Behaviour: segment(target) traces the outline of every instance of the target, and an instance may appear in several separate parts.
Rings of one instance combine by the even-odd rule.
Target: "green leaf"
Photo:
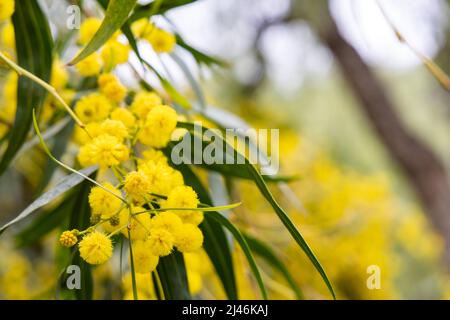
[[[163,0],[160,4],[156,3],[159,1],[154,1],[149,4],[145,5],[137,5],[132,15],[130,16],[129,21],[132,22],[136,21],[142,18],[149,18],[151,15],[164,13],[169,10],[177,7],[186,5],[194,2],[198,0]]]
[[[76,200],[71,212],[69,226],[69,230],[75,229],[84,230],[90,226],[90,220],[91,212],[88,198],[91,187],[91,183],[85,179],[84,182],[80,185],[78,194],[75,198]],[[78,300],[91,300],[93,296],[93,280],[91,266],[81,258],[76,246],[72,248],[72,252],[74,252],[74,256],[72,261],[72,265],[77,265],[80,267],[81,277],[81,289],[75,291],[75,295]],[[95,174],[94,172],[90,177],[95,180]]]
[[[198,102],[201,108],[204,109],[206,108],[206,104],[204,95],[200,85],[197,81],[187,65],[175,52],[171,52],[170,55],[174,61],[178,64],[180,68],[185,75],[186,78],[190,84],[197,97]]]
[[[176,251],[165,257],[160,258],[157,268],[158,275],[159,275],[165,299],[168,300],[189,300],[190,296],[187,277],[184,259],[181,253]]]
[[[192,109],[192,107],[189,101],[180,93],[173,87],[171,83],[160,74],[151,64],[144,60],[141,61],[155,73],[164,89],[173,101],[174,102],[183,107],[184,109],[188,110]]]
[[[217,212],[209,212],[208,215],[223,226],[229,230],[241,247],[248,261],[249,265],[256,280],[261,293],[263,299],[267,300],[267,295],[265,287],[258,268],[252,254],[248,244],[246,240],[238,229],[230,222],[223,216]]]
[[[301,291],[294,279],[286,267],[278,258],[271,248],[261,241],[257,239],[246,234],[243,234],[250,248],[254,253],[262,258],[270,264],[270,265],[281,273],[293,290],[298,300],[304,299]]]
[[[247,173],[255,183],[260,192],[272,207],[276,214],[293,238],[303,251],[321,276],[332,296],[335,300],[335,293],[326,273],[313,252],[299,231],[286,213],[277,202],[273,196],[263,178],[254,165],[249,163],[248,159],[247,159],[226,142],[217,134],[215,141],[221,143],[227,152],[231,150],[232,155],[235,159],[239,158],[244,159],[245,164],[223,165],[215,165],[218,166],[230,166],[235,168],[235,170],[247,170]],[[196,130],[194,124],[185,122],[179,122],[178,126],[186,129],[193,133]],[[209,129],[202,126],[202,135],[205,130]],[[202,166],[209,168],[210,166],[203,163]]]
[[[223,164],[212,163],[210,164],[206,164],[202,161],[199,165],[205,169],[221,173],[222,175],[227,176],[250,180],[253,180],[253,177],[248,170],[248,163],[244,163],[245,159],[243,158],[243,163],[237,163],[227,164],[224,158]],[[266,175],[261,177],[266,181],[271,183],[284,182],[289,182],[295,180],[299,178],[295,176],[269,175]],[[191,134],[191,150],[195,150],[196,142],[198,145],[202,145],[202,153],[204,148],[211,143],[208,141],[201,141],[200,137]],[[188,130],[192,133],[195,129],[193,124],[189,123],[182,122],[178,122],[177,127],[180,128],[184,128]],[[183,155],[183,159],[189,160],[189,163],[194,163],[194,159],[195,151],[188,155]],[[175,142],[170,142],[168,145],[171,150],[178,144]],[[224,155],[225,157],[225,150]]]
[[[63,223],[74,204],[75,199],[74,195],[70,194],[62,200],[60,204],[53,208],[43,213],[35,220],[28,226],[23,230],[16,236],[16,242],[18,247],[23,247],[28,246],[35,243],[50,232],[63,224]]]
[[[106,11],[104,20],[98,30],[93,37],[89,42],[82,50],[69,64],[73,65],[89,56],[91,54],[98,50],[106,41],[110,39],[113,34],[126,22],[130,13],[133,9],[137,1],[138,0],[110,0]]]
[[[47,19],[44,15],[36,0],[30,0],[26,1],[15,1],[15,11],[12,17],[15,32],[17,59],[18,64],[22,67],[45,81],[50,79],[52,60],[52,54],[53,42]],[[24,142],[30,129],[32,121],[32,109],[41,107],[47,94],[46,90],[36,83],[25,77],[19,77],[17,93],[17,109],[13,126],[10,131],[8,146],[0,162],[0,175],[6,170],[14,157]]]
[[[220,224],[210,217],[209,218],[209,213],[204,216],[204,219],[200,226],[204,236],[204,242],[203,246],[211,261],[220,279],[228,298],[231,300],[237,300],[237,293],[236,282],[230,245],[223,228]],[[194,173],[189,166],[182,164],[176,167],[182,174],[186,184],[192,187],[198,195],[200,202],[205,204],[212,205],[212,201],[208,191],[203,185],[199,178]]]
[[[176,41],[179,46],[190,52],[198,64],[202,64],[202,63],[210,67],[214,65],[217,65],[221,67],[228,67],[229,65],[228,63],[218,58],[200,51],[191,46],[183,40],[183,39],[180,35],[176,35]]]
[[[61,180],[56,186],[39,197],[34,201],[26,208],[15,218],[1,227],[0,228],[0,234],[7,228],[12,225],[22,220],[38,209],[49,203],[56,198],[75,186],[81,183],[85,179],[77,173],[72,173]],[[89,175],[96,171],[99,168],[96,166],[92,166],[79,171],[85,175]]]

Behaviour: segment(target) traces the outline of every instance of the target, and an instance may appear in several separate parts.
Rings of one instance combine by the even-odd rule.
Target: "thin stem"
[[[56,98],[58,102],[60,102],[69,114],[80,127],[84,129],[85,127],[84,123],[79,119],[73,111],[67,104],[61,96],[60,96],[55,88],[30,72],[24,69],[11,60],[5,55],[0,51],[0,59],[2,60],[12,69],[20,76],[24,76],[28,78],[41,86],[45,89]]]

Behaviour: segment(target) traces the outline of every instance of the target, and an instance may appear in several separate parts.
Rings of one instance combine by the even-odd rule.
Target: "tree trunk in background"
[[[374,127],[380,139],[403,170],[424,206],[428,217],[445,240],[445,259],[448,266],[450,266],[450,184],[443,164],[434,154],[431,149],[410,133],[404,126],[396,112],[393,103],[382,84],[355,49],[343,38],[329,12],[325,1],[308,0],[300,7],[299,13],[308,20],[331,51],[336,59],[350,88],[359,102],[360,106]]]

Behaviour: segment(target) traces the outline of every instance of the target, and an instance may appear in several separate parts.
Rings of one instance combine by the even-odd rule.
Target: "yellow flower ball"
[[[168,231],[162,228],[155,228],[151,230],[150,235],[147,240],[150,250],[154,255],[161,256],[165,256],[169,255],[172,251],[175,243],[175,237]]]
[[[155,27],[147,18],[144,18],[137,21],[132,24],[132,30],[135,37],[140,38],[144,38],[148,37]]]
[[[180,252],[192,252],[196,251],[200,249],[203,243],[203,234],[199,228],[192,224],[184,224],[179,230],[176,234],[175,246],[177,247]]]
[[[0,21],[2,21],[10,18],[14,12],[15,5],[15,1],[13,0],[0,0]]]
[[[199,201],[196,193],[191,187],[187,186],[178,186],[171,191],[168,195],[167,199],[162,205],[163,208],[197,208]],[[181,218],[184,223],[189,223],[194,225],[198,225],[202,222],[203,218],[203,213],[199,211],[189,210],[184,210],[182,211],[176,211],[176,214]]]
[[[83,238],[79,243],[79,250],[81,258],[90,264],[101,264],[107,261],[111,258],[113,251],[112,241],[104,234],[98,231],[94,231],[83,237]]]
[[[103,74],[99,76],[98,81],[99,89],[102,94],[106,97],[112,101],[117,102],[121,102],[125,98],[126,94],[126,88],[122,85],[117,77],[113,74],[107,73],[108,74]]]
[[[95,52],[90,55],[76,64],[75,63],[75,67],[79,74],[84,77],[96,76],[100,73],[102,66],[99,54]]]
[[[106,70],[111,70],[120,64],[126,63],[128,60],[130,50],[129,46],[120,42],[116,40],[109,40],[103,47],[101,51],[101,57],[103,61],[103,65],[105,66]]]
[[[104,218],[108,218],[118,213],[121,207],[122,203],[120,199],[109,192],[98,186],[96,186],[91,189],[88,199],[93,215],[100,215]],[[109,182],[103,182],[102,185],[116,195],[121,196],[120,191],[116,188]]]
[[[145,173],[141,171],[132,171],[125,176],[124,187],[125,191],[135,203],[142,204],[146,202],[146,198],[150,198],[151,185],[149,180]]]
[[[159,261],[159,257],[152,254],[150,248],[148,241],[138,240],[132,242],[133,259],[135,272],[138,273],[143,274],[151,272],[155,270]]]
[[[142,162],[138,165],[138,169],[143,171],[149,179],[151,184],[151,193],[165,196],[169,194],[171,190],[175,188],[184,184],[183,177],[180,172],[174,169],[167,164],[161,163],[162,162],[156,163],[152,161],[145,161],[147,162]]]
[[[129,159],[129,151],[128,147],[121,143],[120,140],[113,136],[105,134],[103,134],[93,139],[91,143],[89,143],[81,147],[78,155],[78,159],[81,165],[85,167],[86,166],[97,164],[103,167],[107,167],[117,165]]]
[[[116,120],[106,119],[100,125],[100,132],[103,134],[107,134],[111,136],[113,136],[120,140],[121,142],[129,136],[128,130],[125,125],[121,122]]]
[[[168,165],[168,160],[167,158],[162,151],[151,148],[142,153],[142,155],[145,161],[151,161],[155,163],[156,164],[160,163],[164,165]]]
[[[156,148],[161,148],[165,147],[170,140],[171,135],[176,128],[177,122],[177,115],[176,111],[172,108],[168,106],[164,105],[160,105],[153,108],[148,114],[144,124],[139,134],[139,141],[144,144]]]
[[[102,22],[99,18],[91,17],[84,20],[80,27],[78,42],[78,43],[82,45],[86,45],[92,38],[99,28]]]
[[[132,129],[134,126],[136,122],[136,118],[134,116],[128,109],[119,107],[113,110],[110,116],[111,119],[114,120],[122,122],[128,129]]]
[[[134,112],[138,118],[144,122],[148,114],[153,108],[162,104],[162,99],[154,92],[149,92],[143,91],[136,94],[130,107],[132,112]]]
[[[151,44],[153,48],[156,53],[166,53],[171,52],[174,48],[176,44],[176,40],[175,36],[171,33],[167,31],[158,28],[154,28],[146,37],[147,41]]]
[[[71,247],[75,245],[77,243],[78,239],[77,240],[78,230],[73,229],[75,230],[70,230],[64,231],[61,235],[59,239],[60,244],[63,246],[67,247]]]
[[[69,76],[67,71],[64,66],[59,59],[55,59],[53,62],[52,66],[51,75],[51,85],[55,88],[60,90],[66,86],[68,79]]]
[[[80,99],[76,104],[74,109],[76,114],[84,124],[97,121],[101,121],[107,118],[109,114],[112,107],[111,104],[107,98],[100,94],[95,93],[84,96]]]
[[[120,212],[121,220],[125,219],[129,221],[129,231],[130,229],[131,240],[145,240],[149,236],[150,228],[150,223],[151,219],[149,214],[144,208],[136,206],[132,206],[132,212],[134,215],[130,217],[130,208],[125,208]],[[123,228],[122,233],[123,235],[128,238],[128,230]]]
[[[171,212],[163,212],[151,218],[151,228],[154,229],[164,229],[168,231],[173,235],[176,236],[180,231],[183,226],[183,224],[180,218],[175,214]]]
[[[92,139],[102,134],[100,123],[96,122],[91,122],[86,125],[84,130],[78,126],[75,127],[74,132],[74,140],[76,144],[82,145],[86,144],[92,141]]]
[[[1,41],[3,45],[7,48],[14,49],[15,47],[15,35],[13,23],[9,22],[1,29]]]

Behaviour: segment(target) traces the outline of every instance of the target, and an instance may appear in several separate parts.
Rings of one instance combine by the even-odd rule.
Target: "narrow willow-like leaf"
[[[38,209],[49,203],[56,198],[75,186],[82,182],[84,178],[78,174],[74,173],[63,178],[56,186],[39,197],[34,201],[26,208],[15,218],[1,227],[0,230],[0,234],[7,228],[16,223],[22,220]],[[99,168],[96,166],[92,166],[79,171],[85,175],[89,175],[96,171]]]
[[[138,0],[110,0],[105,14],[105,17],[100,27],[93,37],[89,42],[82,50],[69,64],[73,65],[89,56],[101,47],[105,42],[109,40],[114,33],[126,22],[130,13],[133,9],[137,1]]]
[[[159,276],[162,287],[164,294],[165,300],[188,300],[191,298],[190,296],[188,283],[185,264],[184,259],[181,253],[176,251],[165,257],[160,258],[157,268],[157,272]]]
[[[210,67],[214,65],[217,65],[221,67],[227,67],[228,63],[216,57],[214,57],[198,50],[193,47],[184,41],[182,37],[180,35],[176,35],[176,40],[178,45],[190,53],[194,58],[199,65],[204,64]]]
[[[261,276],[258,268],[252,254],[249,246],[246,240],[238,229],[229,221],[223,216],[219,213],[215,212],[211,212],[209,215],[227,229],[228,229],[239,244],[245,255],[248,261],[251,270],[258,284],[263,299],[267,300],[267,293]]]
[[[53,42],[47,19],[41,9],[36,0],[29,0],[25,1],[15,1],[15,11],[12,17],[15,33],[17,60],[18,64],[22,67],[45,81],[50,79],[52,60],[52,54]],[[0,175],[5,171],[24,142],[30,129],[32,121],[32,112],[33,108],[40,109],[45,99],[47,92],[40,85],[25,77],[20,77],[18,82],[17,95],[17,109],[13,126],[10,132],[8,146],[0,162]]]
[[[184,73],[186,78],[190,84],[195,93],[197,97],[198,102],[202,110],[206,108],[206,104],[204,95],[200,85],[197,81],[187,65],[174,51],[170,55],[174,61],[178,64],[180,68],[183,72]]]
[[[164,0],[159,3],[157,1],[153,1],[149,4],[145,5],[138,5],[129,19],[130,22],[133,22],[142,18],[148,18],[153,15],[157,14],[161,14],[166,12],[171,9],[189,4],[194,2],[198,0]]]
[[[244,233],[244,236],[250,248],[254,253],[262,258],[270,264],[274,268],[281,273],[293,290],[295,294],[297,299],[304,299],[301,291],[291,274],[284,264],[278,258],[271,248],[261,241]]]
[[[200,226],[204,236],[204,242],[203,246],[220,279],[227,296],[230,300],[235,300],[238,298],[237,293],[236,281],[230,245],[227,237],[222,226],[207,214]],[[176,167],[183,175],[185,184],[191,186],[197,192],[200,202],[207,204],[212,205],[212,201],[208,191],[203,185],[199,178],[195,174],[188,165],[181,164]]]
[[[185,109],[188,110],[192,109],[192,107],[189,101],[180,93],[173,87],[171,83],[160,74],[151,64],[144,60],[142,60],[145,65],[153,71],[158,78],[160,82],[164,89],[173,101],[174,102],[181,106]]]
[[[300,247],[319,273],[334,299],[335,299],[335,293],[326,273],[320,263],[299,231],[286,213],[277,202],[273,196],[263,178],[254,165],[250,164],[248,160],[220,137],[216,135],[217,141],[220,141],[227,151],[231,149],[232,156],[236,158],[239,157],[245,160],[244,164],[215,165],[218,166],[228,166],[234,168],[237,170],[247,170],[247,173],[255,183],[261,193],[271,206],[292,237]],[[186,129],[192,132],[196,131],[193,123],[179,122],[178,126]],[[201,165],[207,168],[210,167],[205,164]],[[208,129],[202,126],[203,131]],[[225,164],[225,158],[223,162]]]
[[[44,212],[28,226],[18,234],[17,234],[16,238],[17,246],[22,247],[30,245],[35,243],[44,237],[48,233],[62,225],[64,221],[67,217],[75,201],[75,194],[70,193],[57,206],[51,209]]]

